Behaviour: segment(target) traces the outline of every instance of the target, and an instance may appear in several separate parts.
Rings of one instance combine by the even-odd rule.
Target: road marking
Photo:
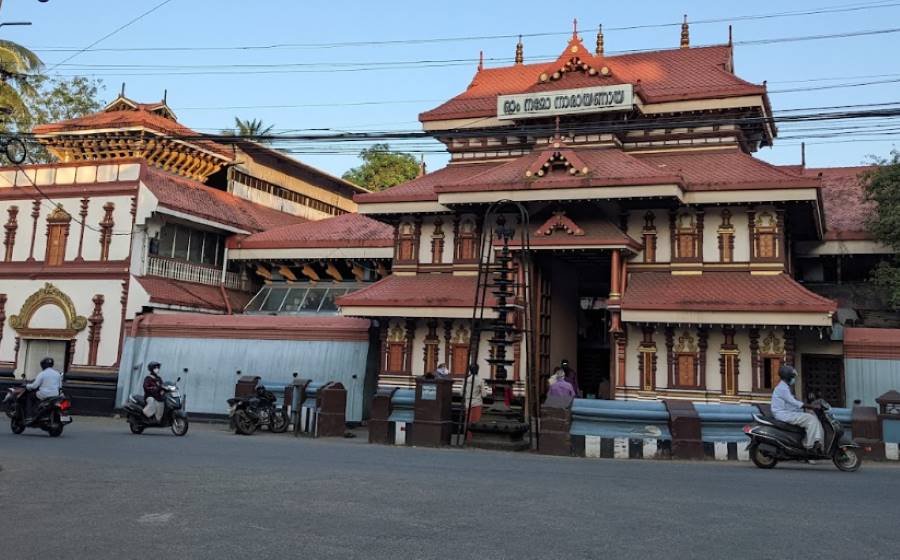
[[[169,522],[173,516],[173,513],[152,513],[150,514],[145,514],[138,518],[138,523],[149,524],[164,524]]]

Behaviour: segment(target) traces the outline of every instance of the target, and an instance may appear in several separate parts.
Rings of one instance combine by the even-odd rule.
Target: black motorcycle
[[[50,437],[59,437],[63,432],[64,426],[71,423],[72,419],[68,412],[71,407],[71,403],[62,391],[59,396],[31,403],[34,408],[30,421],[26,422],[25,413],[26,404],[25,399],[32,398],[24,385],[9,388],[3,401],[6,413],[10,420],[11,431],[15,434],[20,434],[27,428],[38,428],[47,432]]]
[[[123,409],[132,434],[141,434],[147,428],[160,428],[171,427],[172,432],[177,436],[184,436],[188,431],[189,423],[185,407],[185,398],[176,384],[181,381],[180,376],[174,383],[163,381],[162,386],[164,394],[164,412],[161,420],[157,421],[155,417],[151,418],[146,417],[143,410],[146,405],[146,398],[141,394],[130,395],[128,402]]]
[[[860,468],[862,459],[857,450],[860,446],[851,440],[838,420],[832,414],[830,405],[823,400],[819,399],[807,406],[816,414],[824,429],[823,453],[807,450],[803,445],[804,431],[802,427],[791,425],[766,416],[754,415],[755,423],[744,427],[744,431],[751,440],[748,449],[750,458],[757,467],[770,470],[780,461],[831,460],[840,471],[853,472]]]
[[[282,433],[287,430],[289,422],[288,414],[284,409],[276,407],[276,396],[260,384],[253,395],[228,399],[230,421],[232,429],[238,434],[251,435],[259,428],[266,427],[273,433]]]

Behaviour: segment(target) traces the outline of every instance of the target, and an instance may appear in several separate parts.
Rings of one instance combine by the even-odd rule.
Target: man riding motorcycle
[[[818,453],[823,453],[823,444],[824,432],[821,424],[815,415],[804,411],[807,407],[804,403],[795,398],[791,388],[796,381],[797,371],[792,366],[785,364],[780,367],[778,372],[781,381],[775,388],[772,394],[771,405],[771,411],[776,420],[804,428],[805,434],[803,445],[808,450],[814,450]]]
[[[59,397],[62,384],[62,375],[57,370],[53,369],[54,361],[51,357],[46,357],[39,362],[42,370],[34,379],[31,383],[26,384],[26,389],[28,392],[25,399],[26,407],[25,415],[26,419],[26,423],[30,423],[37,407],[35,399],[39,402],[51,398]]]
[[[148,364],[149,375],[146,376],[143,383],[144,396],[146,400],[146,405],[143,411],[147,418],[155,418],[157,422],[161,422],[165,409],[165,399],[163,386],[163,382],[159,374],[161,364],[155,361]]]

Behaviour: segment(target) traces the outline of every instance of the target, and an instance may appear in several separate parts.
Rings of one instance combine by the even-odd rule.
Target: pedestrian
[[[581,396],[581,392],[579,386],[577,372],[572,368],[571,368],[567,359],[562,359],[560,365],[560,369],[562,369],[565,375],[565,379],[572,387],[575,392],[576,396]]]
[[[442,379],[450,379],[450,371],[445,363],[439,363],[435,371],[435,377]]]
[[[464,389],[463,400],[464,406],[468,406],[468,425],[480,421],[482,416],[484,383],[478,374],[478,364],[474,364],[469,367],[469,371],[464,384]],[[471,441],[472,437],[472,432],[467,430],[466,437],[466,441]]]
[[[550,386],[547,395],[550,396],[567,396],[576,397],[576,392],[572,385],[567,381],[565,372],[560,366],[549,379]]]

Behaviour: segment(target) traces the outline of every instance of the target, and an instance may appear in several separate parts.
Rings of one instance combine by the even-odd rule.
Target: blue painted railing
[[[753,422],[753,414],[761,414],[757,407],[752,405],[732,404],[709,404],[695,403],[694,405],[701,422],[701,439],[705,442],[747,442],[747,437],[742,430],[744,426]]]
[[[572,406],[572,422],[570,430],[571,435],[599,436],[605,438],[646,438],[671,440],[668,424],[669,415],[664,403],[655,401],[620,401],[585,399],[574,399]]]

